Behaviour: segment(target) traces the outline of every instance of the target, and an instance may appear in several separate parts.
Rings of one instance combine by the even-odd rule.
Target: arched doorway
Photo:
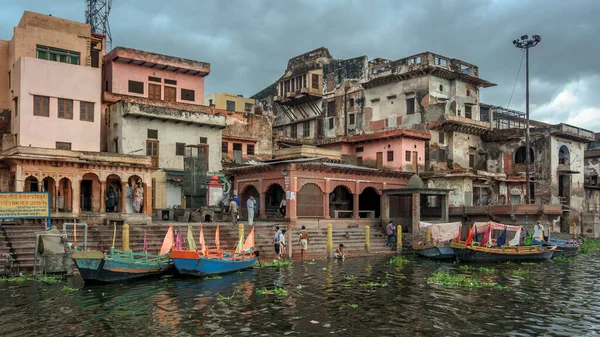
[[[81,211],[88,212],[98,212],[100,209],[100,184],[99,179],[97,175],[93,173],[85,173],[82,178],[80,188],[80,205]]]
[[[359,196],[359,211],[372,211],[367,213],[368,212],[359,213],[360,218],[365,218],[369,217],[374,216],[374,218],[380,218],[380,197],[375,188],[371,187],[366,187],[363,191]]]
[[[329,195],[329,210],[331,218],[352,218],[353,204],[353,195],[347,187],[343,185],[338,185]]]
[[[255,186],[249,184],[244,190],[241,196],[240,216],[247,220],[247,202],[250,198],[251,195],[256,201],[254,212],[254,219],[258,216],[260,206],[259,193]]]
[[[68,178],[64,177],[64,178],[60,179],[58,185],[58,190],[57,205],[58,211],[65,212],[72,212],[72,203],[73,199],[72,188],[72,183]]]
[[[570,163],[570,152],[567,146],[563,145],[559,148],[558,158],[559,156],[559,165],[569,165]]]
[[[50,208],[52,211],[56,211],[57,206],[55,202],[56,202],[56,198],[55,191],[56,184],[55,180],[51,177],[45,177],[43,180],[42,188],[41,192],[49,192],[49,202]]]
[[[520,146],[522,147],[517,148],[514,153],[513,155],[514,163],[517,164],[524,164],[526,161],[526,155],[525,146]],[[534,163],[534,152],[532,148],[530,146],[529,151],[530,163]]]
[[[39,183],[37,178],[33,176],[30,176],[25,179],[24,189],[22,190],[25,192],[38,192],[39,190]]]
[[[323,217],[323,210],[324,206],[323,201],[323,193],[318,185],[310,183],[303,185],[299,192],[297,194],[297,203],[296,201],[297,209],[297,217]]]
[[[106,212],[121,212],[121,205],[122,195],[121,180],[119,176],[114,174],[112,174],[107,177],[106,181],[106,185],[105,198],[105,202]]]
[[[272,184],[268,189],[265,195],[265,210],[267,218],[272,218],[278,216],[284,216],[286,215],[279,212],[281,202],[285,197],[285,192],[281,185],[277,184]]]
[[[126,204],[126,213],[140,213],[144,212],[144,200],[146,196],[144,196],[144,184],[141,178],[137,174],[129,177],[125,192]]]

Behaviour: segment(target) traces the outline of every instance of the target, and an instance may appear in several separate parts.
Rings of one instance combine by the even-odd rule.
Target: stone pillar
[[[15,176],[16,177],[15,182],[14,191],[19,192],[23,192],[24,186],[24,181],[27,177],[23,177],[23,174],[22,165],[16,165],[16,169]]]
[[[80,192],[81,182],[81,178],[79,177],[74,177],[72,184],[72,213],[76,215],[80,214],[81,209],[80,208],[80,202],[81,196]]]
[[[289,215],[289,219],[293,221],[297,220],[297,194],[298,190],[297,181],[297,177],[295,177],[295,168],[296,168],[295,164],[291,164],[289,172],[290,181],[289,185],[290,195],[290,199],[286,201],[286,211]],[[294,197],[292,201],[292,199],[292,193]]]
[[[330,219],[329,199],[329,194],[326,192],[324,193],[323,194],[323,218],[326,219]]]
[[[264,192],[260,192],[259,195],[259,203],[260,201],[259,208],[259,218],[266,219],[266,193]],[[286,204],[287,206],[287,201]]]
[[[121,193],[120,208],[120,212],[122,213],[126,213],[126,192],[127,182],[121,182]]]
[[[381,224],[382,228],[386,226],[389,223],[390,219],[390,215],[389,211],[390,207],[389,202],[390,199],[388,194],[384,193],[382,193],[381,197],[380,202]]]
[[[445,196],[441,196],[441,216],[442,214],[441,220],[446,223],[449,222],[449,210],[448,195],[443,195]]]
[[[106,183],[105,181],[101,181],[100,184],[100,213],[105,213],[106,209],[105,201],[106,189]]]
[[[420,193],[417,192],[412,194],[412,235],[414,235],[418,232],[420,217]]]
[[[54,194],[54,198],[52,200],[53,206],[53,210],[56,212],[58,212],[58,182],[56,182],[55,181],[53,190]]]
[[[353,211],[352,218],[355,219],[359,219],[359,194],[355,193],[354,195],[353,193]]]

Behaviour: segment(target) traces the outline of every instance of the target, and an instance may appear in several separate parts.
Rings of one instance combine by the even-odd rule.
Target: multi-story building
[[[101,112],[102,58],[105,48],[105,37],[92,33],[89,25],[31,12],[25,11],[10,41],[0,41],[0,108],[3,112],[2,119],[2,151],[0,158],[2,162],[1,187],[3,191],[47,191],[50,195],[50,206],[53,218],[75,218],[85,215],[88,223],[108,219],[146,222],[150,213],[149,201],[141,196],[151,194],[150,177],[150,158],[143,156],[119,155],[100,152],[102,123]],[[127,199],[124,193],[117,193],[117,189],[124,190],[127,186],[136,191],[138,197]],[[116,207],[108,209],[105,203],[109,197],[118,199]],[[137,205],[127,213],[125,206],[130,203]]]
[[[254,107],[255,103],[254,99],[248,98],[244,98],[243,95],[239,95],[227,93],[212,93],[205,96],[204,100],[207,105],[213,106],[217,109],[240,113],[254,113]]]

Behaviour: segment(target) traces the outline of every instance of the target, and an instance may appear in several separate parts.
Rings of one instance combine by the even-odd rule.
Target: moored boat
[[[455,258],[454,250],[450,245],[450,241],[455,238],[460,231],[462,223],[458,222],[450,223],[443,223],[435,224],[420,222],[419,225],[419,229],[425,228],[426,232],[426,238],[425,242],[413,242],[412,247],[416,254],[423,257],[439,260],[451,260]]]
[[[116,224],[113,239],[113,244],[109,252],[105,253],[98,251],[77,251],[73,253],[72,258],[76,265],[79,272],[85,283],[109,283],[118,282],[147,277],[162,275],[172,270],[173,265],[169,257],[169,253],[173,245],[173,229],[171,225],[163,241],[163,245],[159,254],[149,254],[146,250],[146,238],[144,238],[144,252],[133,252],[129,251],[128,238],[128,226],[124,224],[123,235],[123,250],[114,249],[114,243],[116,235]]]
[[[553,256],[556,246],[547,246],[537,245],[525,246],[521,245],[521,227],[504,225],[490,221],[486,223],[475,223],[469,232],[467,239],[463,242],[454,242],[450,245],[454,250],[457,260],[467,262],[525,262],[544,261],[549,260]],[[493,230],[500,230],[502,233],[495,241],[491,238]],[[484,236],[480,243],[475,242],[478,233],[484,232]],[[507,242],[507,235],[508,231],[515,232],[514,238]]]
[[[188,227],[188,250],[175,249],[171,252],[170,256],[178,273],[183,275],[202,276],[219,275],[252,268],[257,260],[258,253],[254,251],[254,228],[253,226],[245,242],[243,242],[243,236],[240,236],[240,240],[235,250],[230,253],[226,253],[220,248],[219,239],[219,227],[217,226],[215,237],[216,249],[208,249],[205,243],[202,225],[200,227],[200,249],[196,248],[195,241],[191,233],[191,227]]]
[[[574,239],[570,240],[559,240],[556,238],[550,238],[549,241],[550,245],[556,245],[557,247],[554,252],[552,258],[558,258],[556,257],[567,258],[577,256],[579,249],[580,245],[578,240]]]

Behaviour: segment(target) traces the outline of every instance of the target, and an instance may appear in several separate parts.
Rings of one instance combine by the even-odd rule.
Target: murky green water
[[[72,292],[63,290],[64,283],[51,285],[29,281],[21,283],[0,283],[0,336],[296,336],[491,336],[600,336],[600,256],[578,258],[574,263],[547,263],[532,265],[495,265],[493,271],[465,270],[453,263],[440,263],[409,257],[409,262],[398,267],[387,264],[390,257],[359,258],[342,261],[322,261],[280,269],[268,268],[256,269],[211,280],[165,278],[118,285],[84,287],[77,276],[68,280],[66,285],[80,289]],[[455,273],[477,276],[507,286],[504,290],[450,288],[426,283],[426,278],[439,269]],[[264,287],[271,289],[277,286],[287,290],[288,296],[258,295],[257,290]],[[530,270],[516,277],[514,269]],[[366,286],[370,281],[388,286]]]

